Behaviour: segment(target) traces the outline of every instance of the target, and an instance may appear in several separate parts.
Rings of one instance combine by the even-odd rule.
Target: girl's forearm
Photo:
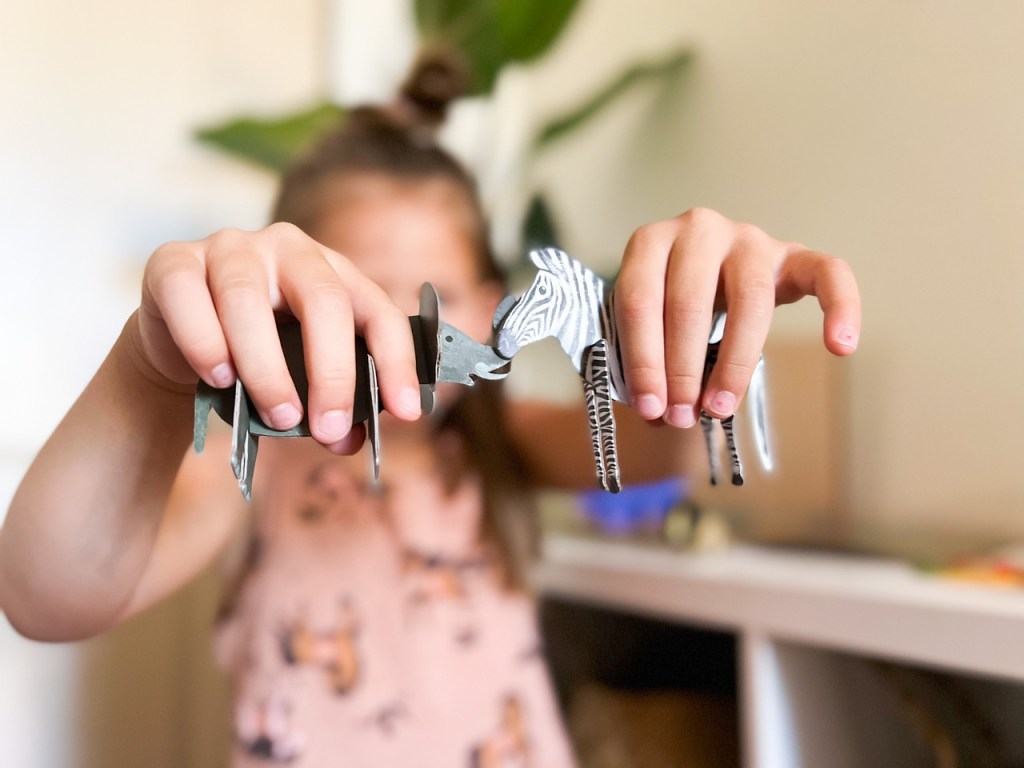
[[[110,627],[132,595],[153,550],[167,496],[191,436],[191,395],[185,388],[169,388],[147,371],[131,338],[135,322],[133,317],[88,386],[38,454],[17,491],[0,534],[0,606],[19,632],[38,639],[65,640],[89,636]]]

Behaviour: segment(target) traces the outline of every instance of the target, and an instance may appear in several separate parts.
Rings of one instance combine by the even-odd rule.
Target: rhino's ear
[[[555,269],[557,265],[563,265],[570,261],[570,257],[563,251],[557,248],[551,247],[531,250],[529,255],[532,262],[540,269],[551,271]]]
[[[505,297],[497,307],[492,320],[492,327],[494,331],[498,331],[501,325],[517,301],[516,296],[510,295]]]

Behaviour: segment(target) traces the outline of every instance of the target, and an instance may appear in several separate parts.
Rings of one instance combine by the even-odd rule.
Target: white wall
[[[4,279],[0,284],[7,371],[19,371],[22,378],[4,377],[4,401],[12,404],[0,446],[33,444],[46,432],[91,371],[136,300],[138,271],[153,248],[166,239],[200,237],[221,226],[259,226],[265,215],[273,180],[199,146],[189,137],[192,130],[244,110],[272,112],[308,103],[324,84],[320,2],[312,0],[282,6],[273,2],[165,3],[101,0],[84,4],[49,2],[11,4],[0,27],[0,138],[6,151],[0,190]]]
[[[323,4],[317,0],[284,3],[234,0],[211,3],[192,0],[170,3],[104,0],[81,3],[42,1],[5,4],[0,25],[0,143],[5,157],[0,165],[0,333],[3,355],[0,401],[5,403],[0,441],[0,517],[32,455],[94,371],[137,301],[139,276],[147,255],[165,239],[200,237],[222,226],[257,227],[266,215],[274,180],[198,145],[189,137],[193,129],[244,111],[273,113],[306,104],[326,87]],[[4,622],[0,634],[0,765],[76,766],[77,745],[72,734],[79,693],[73,688],[80,648],[31,644],[21,639]],[[161,647],[149,647],[153,665],[160,665]]]

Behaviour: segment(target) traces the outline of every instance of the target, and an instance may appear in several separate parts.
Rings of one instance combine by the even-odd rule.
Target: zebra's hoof
[[[738,474],[733,474],[732,479],[732,484],[735,486],[742,486],[744,483],[744,479],[742,475]]]

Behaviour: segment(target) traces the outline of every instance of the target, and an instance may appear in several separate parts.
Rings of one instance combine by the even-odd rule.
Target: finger
[[[335,443],[326,445],[327,450],[338,455],[351,455],[357,453],[361,448],[365,440],[366,435],[364,425],[357,424],[339,441]]]
[[[278,335],[272,304],[271,278],[257,239],[248,233],[223,232],[211,237],[207,253],[207,276],[214,305],[237,371],[263,421],[275,429],[282,430],[293,428],[301,420],[302,406],[288,371]]]
[[[415,420],[422,414],[414,346],[408,317],[390,300],[385,292],[361,273],[345,258],[322,245],[318,247],[347,288],[355,331],[363,336],[376,366],[382,401],[389,412],[403,420]]]
[[[784,260],[779,272],[777,283],[777,303],[789,303],[808,295],[816,296],[824,313],[823,338],[826,347],[834,354],[843,356],[853,353],[858,346],[861,328],[861,302],[857,282],[849,265],[841,259],[795,246]]]
[[[658,419],[664,414],[666,405],[664,346],[664,313],[665,271],[674,234],[663,222],[645,226],[635,232],[627,244],[620,273],[614,288],[614,307],[616,328],[623,361],[623,373],[632,407],[645,419]]]
[[[696,423],[702,387],[707,349],[722,263],[728,252],[728,246],[718,227],[690,227],[674,243],[668,269],[665,304],[666,370],[668,393],[667,421],[674,426],[686,428]]]
[[[336,444],[348,434],[352,426],[355,379],[354,327],[351,306],[345,286],[312,241],[296,241],[287,254],[287,263],[281,265],[278,279],[284,299],[300,322],[305,356],[304,362],[309,384],[307,413],[311,434],[316,440],[326,445]]]
[[[168,335],[177,350],[167,348],[147,350],[166,362],[180,356],[192,371],[213,387],[222,388],[234,383],[235,372],[231,362],[227,342],[223,334],[206,281],[205,266],[195,243],[168,243],[157,250],[147,265],[143,280],[140,320],[143,338],[148,345],[165,346]],[[147,327],[162,325],[166,333],[150,332]]]
[[[702,396],[702,407],[711,416],[722,419],[733,414],[747,389],[754,371],[760,359],[769,330],[775,303],[775,285],[772,264],[764,255],[774,249],[766,235],[738,242],[738,249],[723,263],[724,290],[727,314],[724,334],[715,364]]]

